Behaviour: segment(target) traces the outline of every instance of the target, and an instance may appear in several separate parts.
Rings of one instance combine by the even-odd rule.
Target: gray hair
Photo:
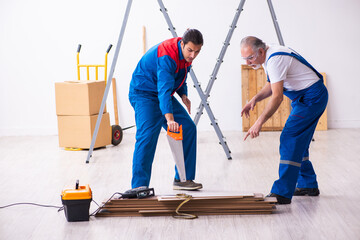
[[[260,48],[265,49],[266,49],[266,44],[260,39],[256,37],[252,36],[248,36],[244,38],[241,41],[240,45],[241,47],[245,46],[249,46],[251,47],[253,51],[258,51]]]

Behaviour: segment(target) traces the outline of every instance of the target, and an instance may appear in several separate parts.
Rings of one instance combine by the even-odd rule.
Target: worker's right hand
[[[249,112],[254,109],[256,103],[253,99],[247,103],[243,108],[241,112],[241,117],[242,117],[244,113],[247,119],[248,117],[249,119],[250,114]]]
[[[169,131],[174,132],[178,132],[179,130],[179,125],[178,123],[174,121],[174,117],[172,113],[167,113],[166,115],[165,113],[165,118],[166,118]]]
[[[243,140],[245,141],[250,135],[251,138],[255,138],[259,136],[262,126],[262,124],[258,121],[256,121],[254,125],[249,129]]]
[[[171,121],[167,121],[167,123],[169,131],[174,132],[179,132],[179,124],[173,120],[169,120]]]

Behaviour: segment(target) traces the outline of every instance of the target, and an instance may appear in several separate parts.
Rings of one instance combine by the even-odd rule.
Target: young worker
[[[196,126],[184,108],[177,100],[174,95],[176,93],[180,96],[189,113],[191,108],[191,102],[187,96],[187,88],[186,81],[187,75],[190,70],[192,61],[198,56],[203,44],[203,38],[201,32],[195,29],[188,29],[183,36],[166,40],[148,50],[139,62],[133,74],[130,85],[129,98],[131,104],[135,111],[135,117],[137,130],[135,148],[133,156],[132,179],[132,188],[149,185],[153,160],[159,135],[161,128],[175,132],[179,130],[179,125],[182,125],[183,131],[183,144],[186,178],[187,182],[180,182],[177,169],[175,167],[175,178],[173,184],[174,190],[194,190],[203,188],[201,183],[194,183],[196,166],[196,144],[197,140]]]

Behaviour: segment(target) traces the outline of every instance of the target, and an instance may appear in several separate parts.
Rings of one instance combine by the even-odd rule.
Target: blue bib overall
[[[322,75],[307,62],[303,57],[296,53],[277,52],[270,55],[268,60],[272,57],[278,55],[287,55],[295,58],[314,71],[319,78],[319,81],[307,88],[299,91],[288,91],[284,88],[284,94],[293,101],[291,102],[292,109],[290,115],[287,120],[280,137],[280,145],[279,149],[280,153],[279,179],[274,182],[271,192],[291,199],[296,187],[301,188],[318,188],[315,172],[309,158],[309,146],[319,119],[324,111],[326,107],[328,99],[328,93],[323,81]]]

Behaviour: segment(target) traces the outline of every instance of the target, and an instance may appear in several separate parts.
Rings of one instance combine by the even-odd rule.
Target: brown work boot
[[[186,182],[182,182],[179,180],[175,179],[173,185],[173,189],[176,190],[197,190],[202,188],[203,187],[201,183],[197,183],[192,180],[187,180]]]

